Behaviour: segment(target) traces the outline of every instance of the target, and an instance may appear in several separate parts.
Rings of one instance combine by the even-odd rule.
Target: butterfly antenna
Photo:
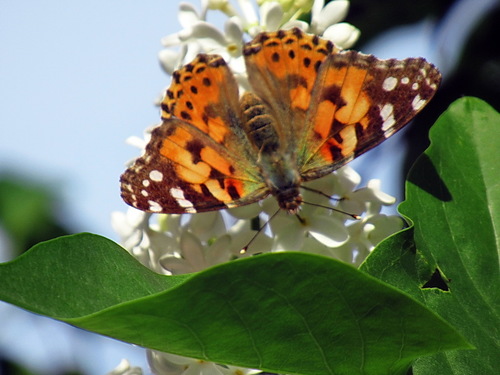
[[[246,253],[249,247],[254,241],[261,232],[263,231],[273,218],[275,218],[277,215],[281,210],[282,209],[278,209],[257,231],[247,244],[240,250],[240,254],[242,254]]]
[[[349,213],[332,207],[313,203],[309,202],[303,201],[304,204],[308,204],[309,205],[323,208],[338,212],[346,215],[356,220],[362,219],[361,218],[361,216],[354,214]],[[323,192],[319,190],[304,186],[301,186],[302,189],[321,195],[331,200],[335,200],[338,201],[343,200],[340,198],[336,198]]]
[[[336,198],[323,192],[319,190],[304,186],[300,186],[302,187],[300,188],[323,196],[329,199],[338,201],[343,200],[340,198]]]
[[[354,214],[349,213],[345,211],[337,209],[332,207],[314,203],[304,201],[301,203],[306,204],[312,206],[319,207],[327,209],[341,213],[346,215],[356,220],[362,219],[361,218],[361,216]]]

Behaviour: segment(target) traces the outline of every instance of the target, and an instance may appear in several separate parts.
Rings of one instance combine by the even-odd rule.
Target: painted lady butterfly
[[[195,213],[240,206],[260,201],[271,193],[277,200],[281,209],[295,214],[303,201],[300,193],[301,183],[327,175],[382,142],[409,122],[431,100],[442,78],[437,69],[422,58],[395,59],[383,60],[353,51],[340,51],[330,42],[297,29],[261,33],[244,47],[243,51],[252,92],[246,92],[240,97],[236,80],[221,56],[202,54],[173,74],[173,81],[162,102],[162,124],[153,131],[145,152],[121,177],[122,198],[130,205],[144,211],[160,213]]]

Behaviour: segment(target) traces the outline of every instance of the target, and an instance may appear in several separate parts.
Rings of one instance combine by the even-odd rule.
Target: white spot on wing
[[[417,111],[419,110],[425,105],[426,101],[421,98],[419,94],[417,94],[413,100],[412,102],[412,106],[415,111]]]
[[[397,78],[390,76],[392,77],[387,77],[384,81],[382,86],[385,91],[392,91],[396,86],[398,82]]]
[[[171,188],[169,192],[179,205],[180,207],[184,208],[187,213],[195,213],[197,212],[193,205],[193,203],[185,198],[183,191],[179,188]]]
[[[141,190],[141,194],[145,197],[146,197],[150,194],[145,190]]]
[[[404,84],[408,84],[409,82],[410,81],[408,77],[404,77],[401,79],[401,83]]]
[[[178,199],[185,199],[183,191],[180,188],[176,188],[174,187],[170,189],[170,193],[173,198]]]
[[[394,113],[393,110],[393,105],[389,103],[385,103],[383,107],[380,108],[380,117],[381,115],[383,121],[382,128],[384,132],[391,128],[395,123]]]
[[[150,179],[157,182],[161,182],[163,179],[163,175],[160,171],[156,170],[152,170],[149,174]]]
[[[412,89],[413,90],[417,90],[419,87],[419,85],[416,81],[414,84],[413,82]]]
[[[149,209],[150,211],[155,212],[161,212],[162,210],[162,208],[157,202],[150,200],[148,202],[150,206]]]
[[[142,183],[144,187],[146,187],[150,186],[150,181],[148,180],[143,180]]]

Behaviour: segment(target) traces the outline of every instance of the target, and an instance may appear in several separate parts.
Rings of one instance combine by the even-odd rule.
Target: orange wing
[[[311,105],[308,112],[304,140],[299,148],[301,153],[298,162],[300,171],[304,180],[314,179],[327,174],[379,144],[404,126],[425,106],[435,93],[442,77],[437,69],[422,58],[395,59],[383,60],[353,51],[344,51],[329,55],[320,66],[312,94]]]
[[[122,197],[128,204],[145,211],[167,213],[190,213],[207,211],[243,205],[260,200],[268,194],[268,189],[263,181],[256,163],[256,156],[242,131],[237,84],[223,59],[216,55],[200,55],[192,62],[173,74],[173,82],[168,90],[161,106],[163,123],[152,132],[152,136],[144,155],[136,161],[121,177]]]
[[[312,35],[306,34],[299,29],[295,28],[290,30],[281,30],[269,33],[261,33],[245,46],[244,53],[249,81],[253,90],[270,108],[277,121],[277,131],[281,139],[285,140],[288,146],[285,152],[296,153],[296,138],[302,134],[307,110],[310,106],[311,94],[316,77],[318,68],[327,56],[338,51],[331,42]]]

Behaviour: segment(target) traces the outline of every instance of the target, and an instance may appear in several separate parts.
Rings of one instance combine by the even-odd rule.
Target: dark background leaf
[[[60,204],[54,192],[47,186],[39,182],[24,178],[12,173],[5,172],[0,175],[0,224],[9,239],[13,253],[12,257],[25,251],[39,242],[71,233],[70,229],[61,224],[57,216],[60,209]]]

